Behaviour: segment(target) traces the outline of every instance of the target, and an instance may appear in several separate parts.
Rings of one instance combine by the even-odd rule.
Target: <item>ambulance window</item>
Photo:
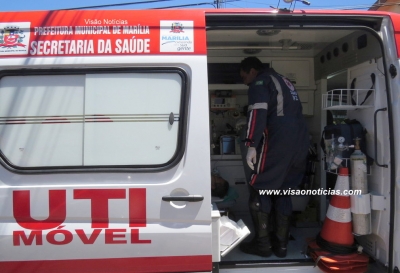
[[[69,167],[86,168],[95,167],[136,168],[164,166],[173,160],[177,153],[181,130],[180,116],[182,107],[183,74],[176,71],[111,71],[107,72],[103,71],[80,72],[70,75],[61,74],[57,75],[5,75],[0,80],[0,146],[3,162],[17,168],[61,168]]]
[[[149,165],[166,163],[172,158],[177,148],[178,130],[178,122],[170,124],[169,119],[171,112],[176,122],[179,118],[180,110],[181,87],[182,83],[179,75],[174,73],[147,73],[143,74],[127,73],[119,73],[117,74],[94,74],[86,76],[86,85],[85,108],[86,118],[84,140],[84,155],[83,159],[85,165]]]
[[[84,107],[83,103],[85,77],[81,75],[49,75],[43,76],[6,76],[0,79],[0,148],[2,153],[11,164],[22,167],[57,166],[69,166],[82,164],[83,141],[82,143],[83,129],[82,117]]]

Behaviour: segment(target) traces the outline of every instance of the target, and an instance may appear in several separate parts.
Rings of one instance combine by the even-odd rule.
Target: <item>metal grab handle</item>
[[[204,199],[204,197],[200,195],[189,195],[187,196],[163,196],[162,199],[164,201],[168,201],[166,202],[173,201],[179,201],[196,202],[203,201]]]
[[[381,167],[388,168],[388,165],[384,164],[379,164],[378,161],[378,156],[377,149],[378,151],[377,144],[377,113],[380,111],[387,111],[387,110],[386,106],[385,108],[377,109],[374,114],[374,139],[375,157],[375,162],[377,166]]]

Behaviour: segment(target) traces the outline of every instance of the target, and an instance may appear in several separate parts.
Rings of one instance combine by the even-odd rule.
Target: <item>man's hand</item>
[[[247,153],[246,158],[248,166],[253,170],[254,170],[254,164],[256,164],[256,151],[255,147],[249,147]]]

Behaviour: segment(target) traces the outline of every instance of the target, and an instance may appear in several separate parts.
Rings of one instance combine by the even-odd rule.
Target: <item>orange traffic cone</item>
[[[354,237],[352,233],[351,213],[350,209],[351,207],[349,195],[344,195],[344,190],[349,190],[349,172],[348,168],[341,167],[339,173],[335,187],[335,193],[332,197],[322,229],[319,235],[315,240],[309,242],[307,252],[313,259],[320,270],[326,273],[342,272],[351,273],[359,273],[367,271],[369,258],[366,254],[357,252],[354,243]]]
[[[354,241],[354,237],[352,233],[351,213],[350,208],[351,208],[350,199],[349,195],[343,195],[343,190],[349,190],[349,169],[344,167],[339,169],[339,174],[336,183],[335,188],[335,192],[340,194],[333,195],[331,199],[330,203],[322,229],[320,235],[323,239],[330,243],[340,245],[345,245],[349,246],[353,245]]]

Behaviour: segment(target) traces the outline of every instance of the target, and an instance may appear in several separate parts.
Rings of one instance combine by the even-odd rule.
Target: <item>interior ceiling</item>
[[[237,56],[251,54],[252,49],[258,56],[274,54],[276,56],[290,56],[313,57],[331,43],[336,41],[350,34],[352,30],[322,30],[286,29],[280,30],[272,29],[266,30],[246,29],[237,29],[233,30],[211,30],[207,31],[207,42],[209,50],[209,56]],[[246,48],[248,53],[243,52]],[[258,33],[265,34],[260,36]]]

